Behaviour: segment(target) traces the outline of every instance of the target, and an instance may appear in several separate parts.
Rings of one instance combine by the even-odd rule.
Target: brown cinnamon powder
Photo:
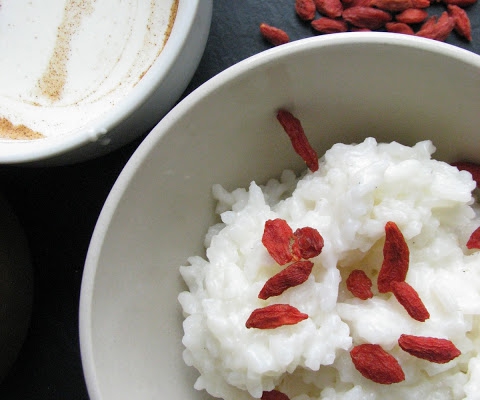
[[[175,0],[172,5],[171,8],[170,12],[169,21],[167,29],[165,33],[164,42],[164,47],[170,35],[173,28],[174,23],[178,9],[178,0]]]
[[[159,56],[166,44],[171,34],[178,10],[179,0],[174,0],[171,6],[169,15],[168,24],[164,35],[162,47],[158,50],[157,57]],[[149,19],[147,29],[150,30],[150,25],[157,22],[153,19],[153,12]],[[148,66],[148,68],[140,74],[139,79],[140,80],[143,78],[150,68],[152,66]],[[151,5],[152,10],[155,5],[153,0],[152,0]]]
[[[48,65],[43,75],[38,82],[38,86],[42,94],[53,101],[57,101],[61,98],[67,78],[67,65],[70,55],[72,38],[81,24],[84,17],[92,13],[94,9],[93,5],[96,0],[68,0],[65,6],[63,19],[57,30],[57,36],[54,49]]]
[[[0,138],[14,139],[21,140],[27,140],[44,138],[44,135],[38,132],[34,131],[26,126],[22,124],[18,125],[14,125],[12,122],[5,118],[0,117]]]

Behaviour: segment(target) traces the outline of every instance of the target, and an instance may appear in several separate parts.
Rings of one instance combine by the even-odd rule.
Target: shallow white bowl
[[[107,200],[93,235],[85,265],[80,304],[80,333],[82,357],[86,381],[92,400],[149,399],[161,398],[197,400],[211,397],[192,388],[197,372],[185,366],[182,359],[182,317],[177,295],[184,287],[177,268],[191,255],[204,254],[203,239],[207,229],[215,220],[211,186],[220,183],[230,189],[247,186],[252,179],[262,184],[288,167],[298,170],[305,168],[275,118],[275,111],[285,106],[300,118],[315,149],[321,154],[336,142],[358,142],[371,135],[382,141],[397,141],[410,145],[422,139],[432,139],[438,150],[436,157],[446,160],[467,159],[480,162],[479,128],[480,124],[480,56],[442,43],[401,35],[381,33],[348,33],[301,40],[263,52],[232,67],[213,78],[182,101],[155,127],[125,167]]]
[[[107,153],[133,140],[146,132],[163,117],[180,97],[190,81],[198,65],[205,47],[210,27],[212,8],[212,0],[178,0],[177,12],[167,42],[152,65],[145,65],[146,73],[142,77],[125,96],[121,95],[113,107],[108,108],[92,120],[87,119],[87,124],[78,128],[74,127],[65,134],[57,134],[34,140],[22,140],[0,139],[0,164],[17,164],[54,165],[71,163],[88,159]],[[29,16],[28,11],[32,6],[29,2],[24,12],[20,8],[18,17],[23,21],[2,21],[6,24],[18,24],[20,29],[23,23],[33,23],[31,36],[19,37],[20,42],[35,40],[37,25],[42,26],[42,15]],[[92,49],[88,51],[86,58],[98,58],[98,66],[93,66],[91,74],[97,73],[107,61],[113,65],[106,65],[114,71],[119,65],[131,61],[120,59],[107,59],[108,49]],[[115,23],[108,18],[95,25],[101,32],[102,38],[91,37],[87,29],[84,33],[85,39],[104,44],[102,36],[109,37],[109,31],[101,31],[102,24],[115,30]],[[53,104],[45,109],[44,114],[52,115],[52,121],[56,121],[55,113],[62,119],[67,107]],[[3,4],[5,18],[16,18],[15,2]],[[174,0],[156,0],[159,5],[169,10]],[[42,118],[42,107],[26,106],[39,115],[31,118]],[[111,39],[119,46],[130,46],[130,42],[123,43],[124,37]],[[128,37],[136,37],[140,34],[133,27]],[[164,22],[156,20],[148,22],[167,25],[169,14]],[[135,54],[130,58],[135,61],[142,56],[141,49],[139,54]],[[25,93],[25,97],[35,99],[35,87],[32,94]],[[51,12],[57,10],[52,6],[62,4],[51,3]],[[49,19],[54,20],[55,14],[47,14]],[[136,11],[141,6],[131,3]],[[33,58],[37,49],[31,47]],[[102,7],[108,6],[107,1],[102,1]],[[77,49],[76,45],[72,38],[72,48]],[[15,50],[7,42],[8,49]],[[6,12],[11,5],[12,13]],[[49,52],[45,49],[39,56]],[[131,18],[127,14],[121,18]],[[105,89],[106,96],[111,93]],[[128,74],[128,65],[124,69]],[[107,74],[106,81],[111,78]],[[87,8],[86,3],[81,6]],[[147,14],[141,18],[148,18]]]

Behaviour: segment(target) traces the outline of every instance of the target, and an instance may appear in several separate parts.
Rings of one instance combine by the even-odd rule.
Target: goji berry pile
[[[362,31],[383,30],[388,32],[412,35],[440,41],[445,41],[449,35],[453,32],[467,42],[472,41],[471,24],[466,10],[478,0],[337,0],[295,0],[292,5],[299,19],[310,24],[314,33],[327,34],[351,31]],[[261,35],[272,45],[277,46],[290,41],[288,33],[280,27],[275,27],[264,22],[260,26]],[[445,10],[438,16],[429,14],[427,10],[431,5],[442,3]]]
[[[324,244],[323,238],[317,230],[311,227],[299,228],[294,232],[285,220],[284,219],[266,220],[262,242],[273,259],[281,265],[285,265],[293,259],[297,260],[275,275],[269,278],[259,293],[258,298],[265,300],[273,296],[278,296],[288,289],[304,283],[310,275],[314,264],[309,259],[318,256],[322,251]],[[273,329],[283,325],[290,325],[295,324],[309,317],[292,306],[284,304],[274,304],[253,311],[246,323],[246,328]]]
[[[399,302],[413,319],[422,322],[431,316],[416,291],[405,280],[408,271],[409,253],[408,247],[400,230],[394,222],[388,221],[385,227],[386,236],[383,250],[384,258],[377,280],[379,294],[392,292]],[[391,384],[403,381],[406,378],[401,366],[396,359],[377,344],[360,344],[353,347],[350,353],[356,369],[366,378],[380,384]],[[320,233],[312,228],[297,230],[295,236],[285,219],[267,220],[262,241],[274,260],[281,260],[280,265],[288,263],[293,257],[291,249],[301,236],[298,232],[308,232],[303,239],[309,243],[308,247],[317,249],[308,253],[311,259],[320,254],[323,247],[323,239]],[[398,340],[400,348],[413,356],[435,363],[447,363],[461,354],[452,342],[446,339],[402,334]],[[286,325],[292,325],[307,319],[308,315],[287,304],[273,304],[253,311],[245,324],[247,328],[273,329]],[[308,279],[314,264],[308,260],[294,262],[268,280],[259,294],[259,298],[264,299],[282,294],[285,290],[303,283]],[[346,283],[353,295],[363,300],[373,297],[371,289],[372,281],[362,270],[355,270],[350,273]],[[265,392],[261,399],[288,399],[285,394],[276,390],[272,392]],[[293,245],[289,246],[293,239]]]
[[[398,226],[390,220],[385,226],[385,241],[383,249],[383,262],[377,280],[379,294],[391,292],[412,318],[420,322],[427,320],[430,315],[415,289],[405,281],[409,265],[409,251],[408,246]],[[384,384],[398,383],[406,378],[397,360],[390,355],[378,345],[361,344],[354,347],[351,351],[351,358],[357,370],[365,377],[377,383]],[[460,352],[450,340],[402,334],[398,340],[400,348],[412,355],[436,363],[446,363],[459,356]],[[347,280],[352,281],[347,286],[354,296],[358,291],[362,292],[364,283],[357,279],[351,280],[352,273],[359,274],[353,271]]]

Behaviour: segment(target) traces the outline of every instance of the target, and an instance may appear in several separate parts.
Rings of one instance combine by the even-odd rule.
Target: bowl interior
[[[215,220],[211,186],[220,183],[230,189],[247,185],[253,180],[263,184],[286,168],[300,171],[304,167],[275,119],[275,110],[285,106],[300,118],[313,146],[320,155],[336,142],[358,142],[372,135],[379,141],[397,141],[410,145],[420,140],[431,139],[437,147],[436,157],[447,161],[461,159],[480,160],[478,137],[480,93],[480,57],[445,44],[401,35],[374,33],[351,33],[308,39],[275,48],[248,59],[223,72],[199,88],[171,111],[144,141],[121,174],[106,203],[97,225],[86,262],[80,308],[81,347],[86,380],[92,400],[165,398],[198,400],[211,397],[192,388],[197,372],[185,366],[182,359],[182,317],[177,295],[184,287],[177,268],[191,255],[204,254],[203,239],[207,229]]]

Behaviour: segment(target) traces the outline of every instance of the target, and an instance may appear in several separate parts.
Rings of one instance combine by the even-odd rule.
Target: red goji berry
[[[446,363],[457,357],[461,354],[460,350],[449,340],[445,339],[410,335],[402,334],[398,340],[398,344],[403,350],[416,357],[436,363]]]
[[[478,227],[471,235],[468,240],[466,246],[469,249],[480,249],[480,227]]]
[[[308,318],[307,314],[301,312],[296,308],[287,304],[274,304],[262,308],[256,309],[253,311],[247,320],[245,325],[247,328],[268,329],[274,329],[286,325],[294,325]]]
[[[408,24],[400,22],[389,22],[385,24],[386,31],[388,32],[405,34],[410,35],[414,35],[415,33],[414,31]]]
[[[312,20],[315,18],[316,10],[315,4],[313,0],[295,0],[295,10],[300,19],[307,21]]]
[[[402,23],[409,24],[416,24],[421,23],[428,18],[428,13],[425,9],[415,8],[409,8],[395,16],[395,20]]]
[[[432,15],[424,21],[419,30],[417,33],[420,32],[428,32],[433,29],[437,21],[437,17],[436,15]]]
[[[471,26],[470,20],[466,11],[462,8],[456,5],[452,4],[447,4],[447,10],[448,12],[454,20],[455,24],[454,29],[459,35],[468,41],[472,41]]]
[[[366,274],[363,270],[356,269],[351,272],[346,280],[346,284],[347,288],[354,296],[363,300],[366,300],[373,297],[373,294],[371,290],[372,285],[372,281]]]
[[[327,17],[321,17],[311,22],[312,28],[318,32],[326,34],[345,32],[348,31],[348,27],[345,21],[339,19],[335,19]]]
[[[392,17],[390,13],[386,11],[377,8],[361,6],[356,6],[345,9],[342,14],[343,19],[359,28],[378,29],[384,26],[387,22],[391,21]]]
[[[293,231],[285,220],[278,218],[273,220],[267,220],[265,224],[262,238],[262,242],[268,252],[278,264],[283,265],[291,261],[292,259],[292,255],[290,247],[293,236]]]
[[[475,163],[471,162],[455,162],[450,165],[457,167],[459,170],[464,171],[468,171],[472,175],[472,179],[476,182],[477,187],[479,187],[480,185],[480,164]]]
[[[298,261],[290,265],[283,270],[273,276],[269,279],[267,281],[261,290],[258,296],[261,299],[265,300],[273,296],[277,296],[281,294],[286,290],[292,287],[298,286],[307,280],[313,268],[314,264],[310,261],[306,260],[307,261]]]
[[[430,0],[372,0],[372,5],[386,11],[395,12],[401,12],[407,9],[412,8],[426,8],[430,6]]]
[[[343,6],[341,0],[314,0],[315,5],[318,12],[323,15],[333,19],[341,16],[343,11]]]
[[[270,391],[265,391],[262,393],[261,400],[289,400],[289,397],[285,394],[277,390],[274,390]]]
[[[287,33],[283,30],[279,28],[269,25],[265,23],[260,23],[260,32],[264,39],[273,45],[278,46],[282,44],[289,43],[290,39]]]
[[[391,283],[395,281],[400,282],[405,280],[408,271],[409,261],[409,249],[403,235],[397,225],[394,222],[390,221],[385,226],[385,231],[386,235],[385,242],[383,249],[383,253],[384,259],[378,276],[377,283],[378,289],[380,293],[386,293],[391,291]]]
[[[440,41],[445,41],[448,36],[453,30],[455,26],[455,21],[450,14],[445,10],[440,16],[437,21],[435,25],[435,33],[433,39]]]
[[[423,322],[431,316],[420,298],[418,294],[414,288],[406,282],[392,282],[391,285],[392,291],[394,295],[397,300],[405,309],[410,316],[414,319],[418,321]]]
[[[284,110],[280,110],[277,114],[277,120],[278,120],[289,137],[293,147],[299,156],[300,155],[307,165],[308,168],[313,172],[318,171],[319,166],[317,153],[310,144],[306,136],[300,121],[288,111]]]
[[[355,368],[366,378],[380,384],[389,384],[401,382],[405,379],[404,373],[399,363],[392,355],[388,353],[378,344],[361,344],[353,348],[350,353]]]
[[[430,17],[422,26],[419,31],[416,32],[416,36],[427,38],[440,41],[445,41],[448,36],[452,31],[454,29],[455,23],[454,19],[446,11],[441,14],[439,18],[434,18],[435,16]]]
[[[317,256],[321,253],[324,246],[324,240],[320,233],[315,228],[309,227],[298,228],[294,233],[294,241],[292,245],[292,254],[294,259],[309,259]]]

